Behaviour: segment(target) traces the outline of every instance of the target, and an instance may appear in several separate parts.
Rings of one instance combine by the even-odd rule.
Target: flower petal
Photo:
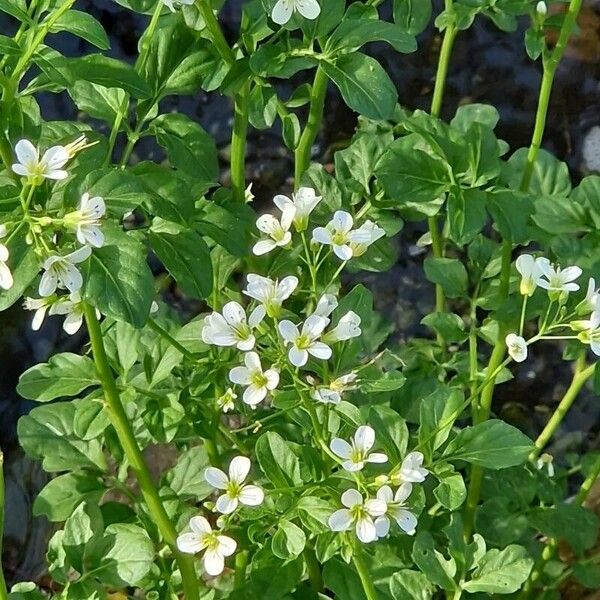
[[[209,549],[204,553],[203,563],[206,573],[211,576],[217,576],[221,574],[224,569],[224,559],[223,555],[219,552],[215,550]]]
[[[366,425],[358,428],[354,436],[354,439],[356,447],[363,451],[368,451],[373,447],[375,440],[375,431],[370,426]]]
[[[376,529],[372,518],[365,517],[358,520],[356,524],[356,534],[359,540],[364,543],[369,543],[377,539],[377,534]]]
[[[176,541],[178,550],[186,554],[195,554],[201,551],[204,547],[204,545],[197,534],[192,532],[187,532],[179,535]]]
[[[314,342],[308,349],[309,353],[316,358],[323,360],[327,360],[331,358],[332,354],[332,350],[329,346],[322,342]]]
[[[346,441],[340,438],[333,438],[330,443],[330,448],[334,454],[343,459],[347,459],[351,456],[352,452],[352,446]]]
[[[292,345],[289,350],[288,355],[289,360],[292,365],[296,367],[303,367],[308,362],[309,354],[307,350],[301,349],[294,345]]]
[[[224,495],[219,496],[215,504],[215,507],[218,512],[222,514],[230,514],[234,512],[238,506],[238,497],[233,498],[227,494],[222,494]]]
[[[293,5],[292,0],[278,0],[273,9],[271,16],[272,20],[279,25],[283,25],[287,23],[290,19],[293,13]]]
[[[277,247],[277,245],[275,241],[271,239],[264,239],[266,240],[261,240],[256,243],[253,247],[252,252],[257,256],[261,256],[268,253]]]
[[[190,519],[189,524],[190,528],[194,533],[199,534],[204,534],[211,533],[212,529],[209,522],[205,517],[201,516],[195,516]]]
[[[339,509],[330,516],[328,520],[328,525],[332,531],[345,531],[349,529],[352,525],[352,516],[349,510],[345,509]]]
[[[341,502],[345,507],[350,508],[363,503],[363,499],[362,496],[358,490],[351,488],[343,492],[341,498]]]
[[[216,537],[219,544],[218,551],[224,556],[231,556],[235,551],[237,547],[237,542],[229,536],[220,535]]]
[[[402,530],[409,535],[414,535],[418,522],[416,516],[411,512],[405,509],[399,509],[394,515],[395,519]]]
[[[292,321],[288,320],[282,320],[278,325],[279,331],[283,338],[286,343],[293,343],[300,335],[299,329]]]
[[[388,456],[383,453],[372,453],[366,458],[366,462],[371,463],[378,463],[376,464],[384,463],[388,462]]]
[[[390,521],[387,516],[383,515],[376,519],[374,523],[376,530],[377,536],[380,538],[386,537],[388,535],[390,528]]]
[[[242,488],[239,494],[239,499],[241,503],[250,506],[257,506],[261,504],[264,500],[264,494],[263,490],[259,487],[254,485],[247,485]]]
[[[251,460],[244,456],[236,456],[231,460],[229,467],[229,477],[230,481],[240,484],[244,482],[248,475],[250,471],[251,467]]]
[[[232,301],[224,305],[222,311],[223,316],[227,323],[231,326],[238,326],[241,324],[246,323],[246,314],[243,308],[238,302]]]
[[[204,477],[207,482],[214,487],[218,489],[227,489],[229,483],[229,479],[227,475],[220,469],[211,466],[206,468],[204,473]]]
[[[321,11],[321,8],[317,0],[296,0],[296,7],[298,11],[301,15],[307,19],[312,20],[316,19],[319,15]]]
[[[253,384],[246,388],[242,398],[243,402],[253,407],[263,401],[267,394],[267,389],[264,387],[258,387]]]

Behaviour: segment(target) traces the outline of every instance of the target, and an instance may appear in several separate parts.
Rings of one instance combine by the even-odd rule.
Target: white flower
[[[287,276],[280,281],[271,279],[254,274],[250,274],[246,277],[248,282],[247,287],[242,293],[260,302],[264,307],[268,315],[272,317],[278,316],[283,302],[288,299],[297,287],[299,282],[297,277],[293,276]]]
[[[598,356],[600,356],[600,310],[595,310],[590,316],[589,320],[575,321],[570,324],[571,328],[580,332],[577,337],[582,343],[590,345],[592,352]]]
[[[506,335],[505,341],[509,355],[514,361],[519,363],[523,362],[527,359],[528,351],[526,342],[524,338],[513,333]]]
[[[48,297],[38,298],[25,297],[23,305],[24,309],[35,311],[32,321],[31,327],[33,331],[38,331],[41,327],[47,312],[57,300],[57,298],[54,294]]]
[[[555,471],[553,463],[553,457],[547,453],[542,453],[538,458],[536,462],[536,466],[538,470],[542,470],[545,467],[549,477],[554,477]]]
[[[252,191],[253,183],[254,182],[250,182],[248,186],[246,188],[244,194],[244,199],[245,203],[251,203],[255,198],[255,196]]]
[[[392,480],[395,484],[410,483],[422,483],[430,472],[425,468],[422,467],[424,456],[421,452],[416,451],[408,454],[402,461],[399,471],[392,476]]]
[[[348,489],[341,495],[341,502],[346,508],[338,510],[329,517],[328,523],[331,530],[337,532],[349,530],[354,525],[356,533],[359,540],[364,543],[369,543],[377,539],[377,533],[373,518],[382,516],[386,511],[386,503],[379,499],[369,499],[365,501],[359,491],[355,489]]]
[[[537,282],[539,286],[547,290],[555,295],[563,292],[566,293],[579,290],[579,285],[573,282],[582,274],[582,269],[577,266],[572,266],[562,269],[553,265],[546,259],[538,259],[538,263],[542,271],[543,275]]]
[[[91,254],[91,248],[88,246],[83,246],[77,250],[64,256],[55,255],[47,258],[43,265],[45,271],[41,278],[39,286],[39,295],[46,297],[54,293],[57,287],[66,288],[72,293],[80,290],[83,283],[82,275],[74,265],[85,261]]]
[[[325,245],[331,245],[335,254],[342,260],[346,261],[351,259],[353,255],[351,244],[352,240],[350,235],[353,224],[353,218],[348,212],[342,211],[336,211],[331,221],[324,227],[317,227],[313,232],[313,241]]]
[[[537,14],[543,17],[546,16],[547,12],[547,7],[546,3],[542,0],[541,0],[537,3],[536,8],[536,10]]]
[[[363,255],[367,250],[369,246],[381,238],[385,236],[385,231],[380,227],[368,219],[365,223],[355,230],[350,232],[350,245],[353,257],[358,257]]]
[[[318,387],[312,391],[312,398],[322,403],[338,405],[342,398],[342,393],[355,388],[355,383],[357,379],[357,373],[349,373],[338,378],[330,382],[328,386],[322,386]]]
[[[352,472],[359,471],[363,469],[366,463],[384,463],[388,461],[388,457],[382,453],[369,453],[375,442],[375,431],[369,426],[360,426],[356,431],[351,444],[340,438],[334,438],[329,445],[333,453],[343,459],[342,466],[344,470]]]
[[[184,5],[189,5],[189,6],[193,5],[195,0],[162,0],[163,4],[167,6],[171,11],[171,12],[175,12],[176,8],[177,8]]]
[[[321,12],[321,8],[317,0],[278,0],[272,11],[271,17],[275,23],[282,25],[286,24],[290,19],[295,11],[298,11],[305,19],[313,20],[317,18]]]
[[[532,255],[524,254],[517,257],[516,264],[517,271],[521,274],[520,293],[523,295],[532,296],[543,273],[541,266],[548,259],[542,258],[535,259]]]
[[[280,221],[271,214],[266,214],[259,217],[256,222],[258,230],[270,236],[266,239],[259,240],[253,247],[253,253],[256,255],[263,255],[271,251],[277,247],[284,247],[290,244],[293,235],[289,232],[295,213],[294,206],[283,211]]]
[[[49,312],[50,315],[66,315],[63,325],[63,330],[67,333],[71,335],[75,334],[82,326],[84,316],[83,309],[83,304],[79,292],[75,292],[70,294],[68,298],[62,298],[51,306]],[[96,310],[97,317],[101,314]]]
[[[90,198],[89,193],[84,193],[81,198],[80,202],[79,209],[65,215],[63,220],[66,226],[75,229],[77,240],[83,245],[88,244],[97,248],[102,247],[104,243],[104,235],[100,228],[100,219],[105,215],[106,207],[103,198],[98,196]]]
[[[350,311],[341,317],[337,325],[333,330],[329,331],[323,336],[323,340],[328,343],[333,343],[348,340],[360,336],[362,332],[360,328],[361,319],[357,314],[352,311]]]
[[[205,549],[203,560],[204,569],[208,575],[215,576],[221,574],[224,568],[224,559],[235,552],[237,545],[236,541],[229,537],[224,535],[217,531],[213,531],[207,519],[201,516],[196,516],[191,518],[189,524],[190,532],[180,534],[177,539],[177,546],[180,551],[187,554],[195,554]]]
[[[222,310],[222,314],[215,312],[205,317],[202,332],[202,338],[205,343],[226,347],[235,346],[242,351],[251,350],[255,344],[255,337],[252,332],[262,321],[265,315],[265,310],[263,306],[256,307],[247,319],[245,309],[238,303],[233,301],[226,304]]]
[[[278,327],[286,345],[291,344],[288,354],[289,360],[294,366],[299,367],[303,366],[308,362],[309,354],[316,358],[323,360],[328,360],[332,354],[331,348],[319,340],[322,333],[325,328],[329,323],[329,319],[321,316],[311,315],[304,322],[301,333],[295,324],[287,319],[280,322]]]
[[[389,533],[390,525],[390,517],[394,519],[402,530],[409,535],[414,535],[416,531],[417,519],[415,515],[406,508],[405,501],[410,495],[412,491],[412,487],[411,483],[405,482],[397,489],[395,495],[390,487],[386,485],[380,488],[377,493],[377,498],[386,503],[386,513],[375,520],[375,525],[378,537],[385,537]]]
[[[226,392],[220,396],[217,400],[217,404],[220,409],[225,413],[226,413],[235,408],[235,404],[234,402],[238,397],[231,387],[226,390]]]
[[[272,368],[263,372],[259,356],[256,352],[247,352],[244,357],[245,366],[239,366],[235,367],[230,370],[229,377],[232,382],[246,387],[242,398],[245,403],[254,406],[264,400],[268,392],[274,390],[279,383],[279,374],[277,370]]]
[[[29,182],[35,185],[39,185],[45,178],[56,180],[65,179],[69,174],[61,168],[69,161],[69,152],[65,147],[57,145],[48,149],[40,159],[38,150],[29,140],[23,139],[15,145],[15,153],[18,162],[12,165],[12,170],[17,174],[27,178]]]
[[[596,287],[596,283],[594,278],[589,278],[588,285],[585,298],[582,301],[577,308],[579,313],[586,313],[594,311],[600,309],[600,295],[599,291]]]
[[[247,457],[241,456],[237,456],[230,461],[229,470],[229,475],[225,474],[222,470],[214,467],[208,467],[205,471],[204,476],[206,481],[215,488],[226,491],[216,500],[216,510],[223,514],[229,514],[233,512],[237,509],[239,503],[249,506],[258,506],[264,501],[264,493],[262,489],[254,485],[245,485],[244,483],[249,473],[251,466],[251,462]]]
[[[10,254],[9,250],[4,244],[0,243],[0,288],[7,290],[11,288],[14,282],[12,274],[7,264]],[[0,224],[0,238],[7,236],[7,230],[5,224]]]
[[[291,199],[284,195],[275,195],[273,202],[284,214],[288,211],[293,211],[294,214],[293,221],[296,231],[300,232],[306,230],[309,221],[309,217],[311,213],[321,200],[322,196],[316,196],[314,188],[302,187],[293,195]]]
[[[323,294],[319,300],[315,309],[312,314],[324,317],[329,317],[336,308],[337,308],[338,304],[337,298],[332,294]]]

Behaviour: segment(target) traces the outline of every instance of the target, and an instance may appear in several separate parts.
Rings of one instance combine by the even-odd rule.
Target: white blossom
[[[224,394],[217,398],[217,404],[220,409],[225,413],[229,412],[235,408],[235,404],[234,402],[238,397],[231,387],[229,387]]]
[[[296,193],[292,194],[292,199],[284,195],[276,195],[273,201],[276,206],[280,209],[283,215],[287,211],[292,211],[294,215],[293,220],[293,224],[298,232],[306,230],[309,221],[309,217],[311,213],[321,200],[322,196],[317,196],[314,189],[309,187],[301,187]]]
[[[24,309],[34,311],[31,327],[33,331],[38,331],[42,325],[48,310],[58,299],[56,295],[52,295],[48,297],[37,298],[25,297],[23,305]]]
[[[62,297],[50,307],[49,315],[66,315],[63,325],[63,330],[67,333],[71,335],[75,334],[82,327],[84,315],[82,299],[79,292],[72,292],[68,298]],[[96,310],[97,317],[101,314]]]
[[[383,515],[386,511],[386,503],[379,498],[363,500],[363,498],[359,491],[351,488],[345,491],[341,497],[341,502],[346,508],[340,509],[334,512],[329,518],[328,523],[331,530],[338,532],[350,530],[354,526],[358,539],[364,543],[369,543],[377,540],[377,531],[375,526],[374,519]]]
[[[429,472],[426,468],[422,467],[424,460],[424,456],[421,452],[413,451],[404,458],[398,471],[392,475],[392,480],[394,483],[399,485],[403,483],[423,483]]]
[[[527,344],[524,338],[513,333],[511,333],[506,336],[505,341],[509,355],[514,361],[519,363],[523,362],[527,359],[528,351]]]
[[[537,282],[539,286],[547,290],[552,294],[568,293],[579,290],[579,285],[573,282],[582,275],[582,269],[577,266],[572,266],[561,269],[560,267],[552,265],[547,259],[538,259],[538,263],[542,271],[543,275]]]
[[[204,476],[206,481],[215,488],[226,491],[216,500],[216,510],[223,514],[229,514],[233,512],[237,509],[239,503],[249,506],[258,506],[264,501],[264,493],[262,489],[255,485],[246,485],[244,483],[251,469],[251,462],[247,457],[241,456],[236,456],[230,463],[228,471],[228,475],[218,468],[212,467],[208,467],[205,471]]]
[[[388,457],[382,453],[371,453],[370,451],[375,442],[375,432],[369,425],[358,427],[353,438],[350,443],[340,438],[333,438],[330,444],[330,448],[335,455],[343,459],[342,468],[347,471],[353,472],[362,470],[367,463],[384,463],[388,461]]]
[[[350,390],[355,388],[355,383],[357,379],[357,374],[353,372],[346,375],[341,376],[330,382],[328,386],[319,386],[312,391],[312,398],[323,403],[336,405],[341,402],[343,392]]]
[[[313,241],[325,245],[331,245],[334,252],[341,260],[346,261],[351,259],[353,255],[353,251],[351,245],[352,240],[350,235],[353,225],[353,217],[347,212],[338,210],[334,214],[333,219],[324,227],[318,227],[313,230]]]
[[[106,209],[104,199],[98,196],[90,197],[89,193],[84,193],[81,198],[78,210],[68,213],[63,220],[66,226],[75,229],[77,240],[84,245],[88,244],[97,248],[102,247],[104,243],[104,235],[100,228],[100,219],[105,215]]]
[[[256,341],[253,331],[262,321],[265,315],[265,310],[263,306],[256,307],[247,318],[244,308],[238,302],[232,301],[223,306],[222,314],[215,312],[205,317],[202,332],[202,338],[205,343],[226,347],[235,346],[242,351],[247,351],[253,349]]]
[[[187,554],[195,554],[205,549],[203,564],[205,570],[208,575],[215,576],[221,574],[224,568],[224,558],[230,556],[235,552],[237,545],[236,541],[218,531],[213,531],[207,519],[202,516],[196,516],[191,518],[189,524],[190,532],[180,534],[177,539],[177,546],[180,551]]]
[[[368,247],[380,239],[385,236],[385,231],[380,227],[368,219],[367,221],[357,229],[350,232],[350,245],[353,257],[358,257],[363,255],[367,251]]]
[[[195,0],[162,0],[163,4],[168,7],[171,12],[175,12],[176,8],[186,5],[190,6],[194,4]]]
[[[57,145],[47,149],[40,160],[38,149],[28,140],[22,138],[15,146],[15,154],[18,162],[12,165],[12,170],[17,174],[27,178],[30,183],[34,185],[39,185],[45,178],[55,180],[65,179],[68,175],[67,171],[62,169],[70,158],[68,150],[63,146]]]
[[[252,203],[255,198],[255,194],[254,196],[252,189],[253,185],[253,182],[250,182],[246,188],[244,194],[244,199],[245,203]]]
[[[590,346],[591,351],[598,356],[600,356],[600,310],[595,310],[587,320],[575,321],[570,324],[571,328],[580,332],[577,337],[582,343],[591,345]]]
[[[279,374],[277,370],[273,368],[263,371],[260,359],[256,352],[247,352],[244,357],[245,366],[239,366],[235,367],[230,370],[229,377],[232,382],[246,387],[242,398],[245,403],[253,407],[264,400],[268,393],[276,388],[279,383]]]
[[[553,462],[553,456],[547,453],[542,453],[538,458],[536,462],[536,466],[539,471],[545,468],[549,477],[554,477],[555,473]]]
[[[274,216],[270,214],[261,215],[256,222],[257,228],[262,232],[268,235],[268,238],[259,240],[253,247],[253,253],[256,255],[263,255],[278,247],[284,247],[290,244],[292,237],[290,230],[295,214],[294,206],[286,208],[282,213],[280,221]]]
[[[278,0],[273,9],[271,15],[271,17],[275,23],[282,25],[286,24],[291,18],[295,11],[299,12],[305,19],[313,20],[317,18],[321,12],[321,8],[317,0]]]
[[[320,298],[315,309],[312,314],[323,317],[329,317],[336,308],[337,308],[338,304],[337,298],[332,294],[323,294]]]
[[[325,328],[329,323],[329,319],[321,316],[311,315],[305,321],[301,330],[292,322],[288,320],[282,320],[278,326],[280,332],[286,345],[290,345],[288,356],[291,363],[297,367],[302,367],[308,362],[309,355],[322,360],[328,360],[332,354],[331,348],[319,340],[322,333]]]
[[[398,488],[394,494],[391,488],[386,485],[380,488],[377,492],[377,498],[386,503],[386,513],[375,520],[375,525],[378,537],[385,537],[389,533],[390,527],[390,518],[395,520],[400,528],[408,535],[415,535],[417,523],[417,518],[411,511],[406,508],[405,502],[412,492],[412,484],[406,481]]]
[[[247,275],[247,286],[243,293],[261,303],[269,316],[274,317],[278,316],[284,301],[288,299],[297,287],[299,282],[297,277],[293,276],[284,277],[281,281],[277,280],[274,281],[268,278],[254,274]]]
[[[542,258],[535,258],[531,255],[527,254],[523,254],[518,257],[515,264],[517,269],[521,276],[520,289],[521,295],[532,296],[543,273],[541,265],[548,259]]]
[[[39,294],[44,297],[49,296],[55,292],[58,287],[67,289],[72,293],[80,290],[83,283],[83,279],[81,274],[75,265],[87,260],[91,254],[91,250],[90,246],[83,246],[77,250],[64,256],[54,255],[47,258],[43,265],[44,271],[39,284]]]
[[[596,283],[594,278],[589,278],[588,285],[585,298],[582,301],[577,308],[578,312],[585,313],[592,312],[596,310],[600,309],[600,295],[599,291],[596,287]]]
[[[360,336],[362,332],[360,328],[361,319],[354,311],[350,311],[341,317],[335,328],[328,332],[323,336],[323,340],[327,343],[334,343],[351,339]]]
[[[10,257],[10,252],[6,245],[0,243],[0,288],[7,290],[12,288],[14,282],[11,271],[7,263]],[[7,236],[7,230],[5,224],[0,224],[0,238]]]

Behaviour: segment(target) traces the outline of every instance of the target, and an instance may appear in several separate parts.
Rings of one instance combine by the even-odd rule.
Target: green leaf
[[[47,402],[62,397],[75,395],[91,386],[100,385],[96,372],[94,363],[90,358],[70,353],[59,353],[50,358],[49,362],[36,365],[21,375],[16,391],[25,398],[42,402]]]
[[[514,244],[523,244],[531,238],[531,229],[529,225],[529,220],[534,211],[532,196],[511,190],[499,190],[488,194],[487,201],[487,207],[503,239],[510,241]]]
[[[475,122],[486,126],[493,131],[499,120],[499,114],[497,110],[494,106],[483,104],[474,103],[459,106],[452,121],[451,119],[450,126],[465,134]]]
[[[459,245],[465,245],[470,243],[479,232],[483,229],[487,222],[486,201],[486,194],[482,191],[478,189],[464,189],[458,186],[452,186],[448,198],[447,208],[448,214],[449,237]]]
[[[378,393],[394,391],[401,388],[406,381],[406,377],[398,371],[388,371],[383,374],[379,373],[376,378],[372,378],[361,376],[359,383],[360,391],[367,393]]]
[[[415,204],[431,202],[448,190],[451,184],[451,173],[449,165],[439,157],[435,157],[428,153],[428,148],[419,134],[410,134],[395,141],[383,155],[376,168],[376,174],[387,196],[386,203],[401,207],[408,203]]]
[[[436,469],[435,475],[439,481],[438,485],[434,490],[434,495],[439,502],[446,508],[451,511],[457,510],[464,502],[467,496],[467,492],[464,480],[461,474],[454,471],[451,465],[445,465],[449,468],[440,469]]]
[[[459,343],[467,340],[468,334],[465,330],[465,324],[461,317],[454,313],[441,313],[435,312],[427,315],[421,320],[421,324],[428,326],[434,331],[440,334],[446,341]]]
[[[571,190],[571,183],[567,164],[559,160],[547,151],[540,149],[537,156],[528,190],[533,196],[568,196]],[[513,190],[519,190],[523,171],[527,162],[528,148],[520,148],[509,158],[505,178]]]
[[[306,544],[306,536],[301,528],[286,519],[281,519],[278,524],[277,529],[271,541],[271,547],[274,555],[284,560],[297,557],[302,553]]]
[[[98,505],[91,504],[80,504],[66,521],[62,538],[62,546],[69,562],[80,574],[85,572],[87,565],[87,560],[95,545],[100,541],[100,537],[104,526]]]
[[[321,61],[321,67],[327,75],[339,89],[345,102],[350,108],[371,119],[391,119],[398,97],[396,88],[386,72],[376,60],[363,54],[357,52],[350,54],[344,55],[332,61]]]
[[[182,453],[179,458],[176,465],[168,472],[166,479],[171,489],[177,494],[185,498],[189,497],[197,501],[202,500],[210,495],[213,491],[212,486],[206,482],[204,475],[205,470],[210,464],[206,451],[204,446],[196,446]]]
[[[456,564],[453,558],[445,559],[444,556],[435,549],[434,541],[432,535],[426,531],[422,531],[417,534],[412,552],[412,558],[415,563],[431,583],[439,586],[443,589],[448,591],[456,589],[456,584],[453,579],[456,573]]]
[[[594,229],[594,223],[590,220],[588,211],[581,205],[572,200],[574,199],[561,196],[553,196],[551,197],[543,197],[537,198],[534,202],[535,211],[532,217],[534,222],[542,229],[546,232],[557,235],[568,234],[575,234],[589,231]]]
[[[417,35],[425,30],[431,18],[432,12],[432,5],[431,0],[394,0],[394,18],[395,22],[411,35]]]
[[[158,143],[165,148],[172,166],[180,170],[192,178],[211,183],[217,181],[219,173],[216,146],[213,139],[201,126],[184,115],[175,113],[158,116],[151,124],[150,129],[156,136]]]
[[[368,422],[376,432],[376,438],[377,442],[383,449],[391,462],[399,462],[401,458],[406,452],[408,441],[408,431],[405,420],[394,410],[385,406],[372,406],[369,411],[369,417]]]
[[[149,232],[150,243],[155,253],[185,293],[194,298],[203,299],[211,294],[213,282],[213,274],[209,248],[203,238],[195,232],[172,223],[156,218]]]
[[[146,262],[145,247],[130,234],[119,232],[106,236],[106,246],[94,250],[88,262],[87,272],[84,277],[84,298],[104,315],[129,323],[136,327],[141,327],[146,323],[154,295],[154,283],[152,274]]]
[[[302,480],[300,476],[300,465],[298,457],[293,453],[288,444],[277,432],[267,432],[257,440],[255,450],[257,459],[262,470],[266,477],[278,488],[292,487],[301,484]]]
[[[83,440],[90,440],[98,438],[103,435],[110,424],[110,420],[104,405],[104,397],[99,398],[87,398],[75,401],[76,409],[73,425],[73,430],[76,436]]]
[[[468,275],[465,267],[458,259],[442,258],[437,258],[429,257],[424,262],[424,268],[427,279],[433,283],[441,285],[447,297],[454,298],[462,296],[466,294],[468,282]]]
[[[39,493],[35,499],[32,511],[34,516],[44,515],[50,522],[62,522],[68,519],[76,507],[84,501],[93,504],[98,504],[106,489],[98,476],[80,472],[75,472],[61,475],[51,480]]]
[[[390,581],[390,590],[394,600],[431,600],[435,589],[423,573],[406,569],[402,569],[391,576]]]
[[[27,12],[25,3],[21,0],[0,0],[0,11],[4,12],[14,17],[18,20],[24,23],[31,23],[31,18]]]
[[[315,496],[302,496],[298,501],[297,506],[298,514],[301,521],[304,526],[313,533],[322,533],[331,531],[328,524],[329,517],[337,509],[329,501]]]
[[[92,15],[81,11],[70,9],[55,20],[50,30],[53,33],[64,31],[71,33],[89,42],[100,49],[105,50],[110,49],[110,43],[107,34],[102,26]]]
[[[355,569],[339,558],[335,557],[325,563],[323,570],[323,579],[326,587],[334,593],[336,599],[343,600],[367,600],[361,581]]]
[[[411,53],[417,50],[416,39],[396,24],[374,19],[344,19],[329,38],[326,45],[325,50],[332,53],[337,51],[354,52],[367,43],[383,41],[391,45],[399,53]]]
[[[127,96],[125,91],[117,87],[106,87],[83,80],[79,80],[67,88],[69,94],[79,109],[94,118],[102,120],[112,125],[123,107],[127,108],[126,100]]]
[[[524,434],[514,427],[500,420],[490,420],[483,423],[461,430],[445,449],[444,457],[449,460],[462,460],[488,469],[501,469],[521,464],[526,460],[533,447],[531,440]]]
[[[510,545],[502,550],[496,549],[489,550],[478,562],[477,568],[471,573],[471,579],[462,585],[463,589],[471,593],[480,592],[491,594],[509,594],[517,591],[528,577],[534,562],[524,547],[517,545]]]

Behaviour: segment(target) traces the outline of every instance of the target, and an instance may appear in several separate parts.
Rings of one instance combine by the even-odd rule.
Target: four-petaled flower
[[[587,291],[585,297],[577,308],[579,314],[586,313],[595,311],[600,309],[600,295],[599,291],[596,287],[596,283],[594,278],[589,278]]]
[[[66,297],[62,297],[50,307],[49,315],[66,315],[63,325],[63,330],[70,335],[74,334],[82,327],[84,314],[82,300],[79,292],[75,292]],[[100,313],[96,311],[98,318]]]
[[[548,290],[551,299],[555,300],[563,293],[567,293],[579,290],[579,285],[573,282],[582,274],[582,269],[577,266],[572,266],[561,269],[560,267],[552,265],[548,259],[538,259],[538,263],[544,275],[538,279],[538,286]]]
[[[28,179],[29,183],[36,185],[41,184],[44,178],[55,180],[60,180],[65,179],[68,175],[67,171],[62,169],[69,159],[69,151],[63,146],[57,145],[47,149],[40,160],[38,149],[28,140],[22,139],[15,145],[15,153],[18,162],[12,165],[12,169],[15,173]]]
[[[291,18],[295,11],[299,12],[305,19],[313,20],[317,18],[321,12],[321,8],[317,0],[278,0],[273,9],[271,15],[271,17],[275,23],[282,25],[286,24]]]
[[[246,387],[242,398],[245,403],[253,407],[264,400],[268,393],[276,388],[279,383],[279,374],[277,370],[273,368],[263,371],[260,359],[256,352],[247,352],[244,357],[245,366],[238,366],[231,369],[229,373],[229,377],[232,382]]]
[[[229,387],[224,394],[217,398],[217,404],[220,410],[226,413],[235,408],[235,404],[234,402],[238,397],[231,387]]]
[[[106,209],[104,199],[98,196],[90,197],[89,193],[84,193],[81,198],[80,204],[78,210],[68,213],[63,220],[66,226],[75,229],[77,240],[82,244],[88,244],[97,248],[101,247],[104,243],[104,235],[100,228],[100,219],[105,215]]]
[[[553,463],[553,456],[547,453],[542,453],[538,458],[536,462],[536,468],[539,470],[546,468],[546,471],[549,477],[554,477],[555,471]]]
[[[511,333],[506,336],[505,341],[507,347],[508,353],[513,360],[518,363],[523,362],[527,359],[528,353],[527,343],[523,337],[512,333]]]
[[[77,250],[64,256],[54,255],[47,258],[43,265],[44,271],[39,284],[39,295],[46,297],[52,295],[58,287],[67,289],[72,293],[80,290],[83,283],[83,279],[81,274],[75,265],[84,261],[91,255],[91,250],[90,246],[83,246]]]
[[[337,378],[330,382],[328,386],[320,386],[312,391],[312,398],[323,403],[336,405],[341,402],[343,392],[354,389],[357,378],[357,373],[350,373]]]
[[[207,519],[202,516],[196,516],[191,518],[189,524],[190,532],[180,534],[177,539],[177,547],[181,552],[189,554],[195,554],[205,549],[203,560],[204,568],[207,574],[212,576],[216,576],[221,574],[224,568],[224,558],[230,556],[235,552],[237,545],[236,541],[218,531],[213,531]]]
[[[570,325],[572,329],[579,332],[577,336],[580,341],[585,344],[589,344],[592,352],[598,356],[600,356],[600,311],[595,310],[587,320],[573,321]]]
[[[292,199],[284,195],[276,195],[273,200],[274,203],[281,211],[284,215],[286,211],[290,211],[294,214],[293,221],[296,231],[300,232],[306,230],[308,226],[309,217],[311,213],[321,200],[322,196],[316,196],[314,188],[305,187],[301,187],[296,193],[292,194]]]
[[[413,451],[404,458],[398,471],[392,475],[392,480],[395,484],[399,485],[403,483],[423,483],[429,472],[426,468],[422,467],[424,460],[424,456],[421,452]]]
[[[202,332],[202,338],[205,343],[226,347],[235,346],[242,351],[247,351],[253,349],[256,341],[253,331],[262,321],[265,315],[265,310],[263,306],[256,307],[247,319],[245,309],[238,303],[234,301],[225,304],[221,314],[216,311],[205,317]]]
[[[52,295],[47,297],[37,298],[25,297],[23,305],[24,309],[34,311],[31,327],[33,331],[37,331],[41,328],[47,312],[58,299],[56,295]]]
[[[11,254],[8,249],[4,244],[0,243],[0,288],[7,290],[13,286],[13,277],[10,269],[7,263]],[[0,224],[0,238],[7,236],[7,229],[4,224]]]
[[[521,276],[520,289],[521,295],[532,296],[543,273],[541,264],[548,259],[540,258],[535,259],[532,255],[524,254],[517,258],[516,263],[516,267]]]
[[[318,227],[313,230],[313,241],[325,245],[331,245],[335,254],[343,261],[347,261],[351,259],[353,255],[351,233],[353,225],[353,217],[347,212],[338,210],[334,214],[333,219],[324,227]]]
[[[360,257],[367,251],[368,247],[380,239],[385,236],[385,230],[380,227],[368,219],[357,229],[350,233],[350,245],[353,257]]]
[[[297,287],[299,282],[297,277],[293,276],[284,277],[281,281],[275,280],[254,274],[248,274],[247,279],[248,283],[246,289],[242,291],[246,295],[260,302],[264,307],[267,313],[271,317],[276,317],[279,315],[283,301],[287,300]]]
[[[342,316],[335,328],[323,335],[323,340],[327,343],[334,343],[351,339],[361,335],[361,328],[360,330],[361,319],[355,312],[351,311]]]
[[[215,488],[226,492],[217,498],[215,509],[222,514],[229,514],[233,512],[237,509],[239,503],[249,506],[258,506],[264,501],[264,493],[262,489],[255,485],[245,485],[244,483],[250,471],[251,466],[251,462],[247,457],[241,456],[236,456],[230,463],[228,471],[228,475],[218,468],[212,467],[206,468],[204,476],[206,481]]]
[[[329,322],[328,318],[315,315],[311,315],[305,320],[301,332],[296,324],[288,320],[282,320],[279,324],[279,330],[286,345],[291,345],[288,353],[288,357],[291,363],[297,367],[302,367],[308,362],[309,354],[316,358],[323,360],[328,360],[332,354],[331,348],[319,340],[320,336]]]
[[[269,236],[268,238],[259,240],[253,247],[253,253],[256,255],[263,255],[278,247],[284,247],[290,244],[292,236],[290,229],[295,213],[293,205],[282,212],[281,220],[270,214],[266,214],[259,217],[256,222],[256,225],[259,230]]]
[[[362,470],[367,463],[384,463],[388,461],[388,457],[382,453],[371,453],[370,451],[375,442],[375,431],[369,426],[360,426],[356,431],[353,439],[351,443],[339,438],[332,439],[330,445],[332,452],[343,460],[342,467],[345,471],[353,472]]]
[[[370,543],[377,539],[377,531],[375,526],[374,519],[385,514],[387,506],[385,502],[377,498],[364,501],[362,496],[358,490],[352,488],[345,491],[341,497],[341,502],[346,508],[340,509],[334,512],[329,518],[328,523],[331,530],[337,532],[346,531],[354,526],[358,539],[364,543]]]
[[[406,508],[405,502],[412,492],[412,483],[405,482],[398,488],[394,494],[391,488],[386,485],[381,487],[377,492],[376,497],[386,503],[386,513],[375,520],[375,525],[378,537],[384,537],[389,533],[390,525],[390,517],[395,520],[400,528],[409,535],[414,535],[416,530],[417,522],[417,518],[411,511]]]

